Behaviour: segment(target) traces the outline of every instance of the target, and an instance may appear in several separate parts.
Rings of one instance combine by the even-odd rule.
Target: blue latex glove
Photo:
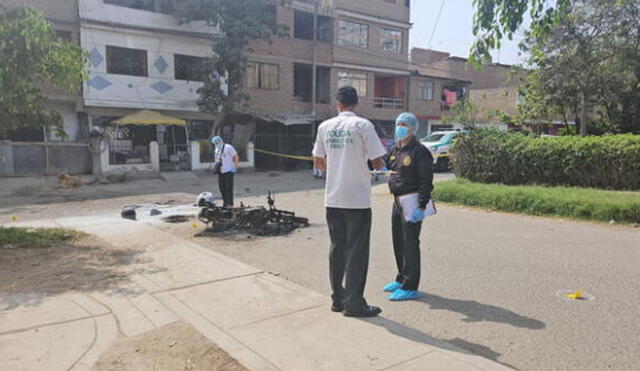
[[[236,174],[237,173],[237,169],[235,168],[231,168],[230,171],[231,173]]]
[[[426,217],[425,212],[425,210],[419,208],[415,210],[409,221],[411,223],[418,223],[422,222],[425,218]]]

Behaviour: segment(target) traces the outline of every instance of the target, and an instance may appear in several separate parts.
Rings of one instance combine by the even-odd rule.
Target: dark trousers
[[[358,310],[367,305],[363,296],[368,272],[370,239],[372,216],[371,209],[348,209],[326,208],[326,217],[329,228],[331,243],[329,262],[330,266],[330,280],[333,293],[332,298],[335,303],[342,303],[346,309]]]
[[[392,232],[394,252],[398,271],[396,281],[402,284],[404,290],[417,290],[419,285],[420,277],[420,235],[422,223],[411,223],[407,222],[404,216],[402,207],[396,202],[394,202],[392,214]]]
[[[234,175],[231,171],[226,173],[218,175],[218,183],[220,192],[223,199],[223,206],[233,206],[234,200],[233,192],[234,184]]]

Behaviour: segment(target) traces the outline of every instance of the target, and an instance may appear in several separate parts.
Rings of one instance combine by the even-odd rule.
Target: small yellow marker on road
[[[566,297],[571,299],[580,300],[582,299],[582,291],[580,290],[578,290],[573,293],[569,294],[566,295]]]
[[[15,215],[11,217],[11,221],[15,222],[16,221],[18,220],[17,215],[16,217]]]
[[[192,225],[193,228],[197,228],[198,227],[198,223],[197,222],[193,222]]]

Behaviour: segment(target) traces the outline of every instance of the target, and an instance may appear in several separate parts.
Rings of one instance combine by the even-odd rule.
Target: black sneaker
[[[381,308],[374,306],[366,306],[364,307],[356,310],[352,309],[346,309],[344,312],[344,316],[351,317],[374,317],[378,315],[382,312]]]

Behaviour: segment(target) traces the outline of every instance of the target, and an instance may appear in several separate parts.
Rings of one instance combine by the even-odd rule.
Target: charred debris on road
[[[275,199],[270,191],[267,198],[268,208],[261,206],[256,207],[246,206],[241,203],[240,207],[221,207],[212,202],[201,200],[198,206],[202,207],[198,219],[208,226],[207,233],[219,233],[235,231],[244,232],[259,236],[275,236],[288,234],[297,229],[309,226],[308,218],[298,217],[294,212],[282,210],[275,207]]]
[[[277,209],[275,205],[275,196],[269,191],[267,200],[268,207],[260,206],[255,207],[242,204],[238,207],[228,207],[216,205],[212,198],[206,199],[199,196],[195,206],[200,208],[197,219],[207,225],[207,229],[198,236],[210,236],[223,235],[227,236],[231,234],[245,233],[258,236],[271,236],[286,235],[297,229],[309,226],[309,219],[297,216],[294,212]],[[184,209],[177,208],[164,209],[158,205],[148,207],[137,205],[129,205],[124,207],[120,217],[131,220],[138,220],[150,217],[160,217],[165,223],[186,223],[196,218],[192,208],[191,213]]]

